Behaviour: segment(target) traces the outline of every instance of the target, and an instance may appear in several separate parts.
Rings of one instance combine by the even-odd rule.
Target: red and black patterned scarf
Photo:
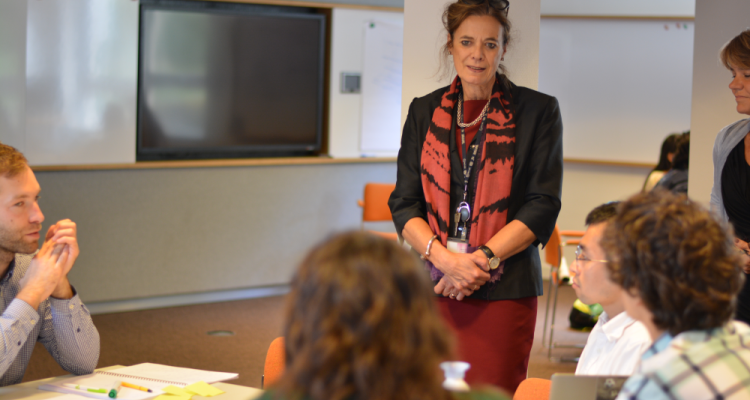
[[[510,95],[503,90],[503,78],[496,74],[487,117],[486,128],[483,136],[477,138],[480,157],[477,167],[476,192],[473,198],[472,215],[469,221],[470,231],[468,239],[469,245],[474,248],[485,243],[506,225],[509,199],[514,165],[515,143],[515,124],[510,105]],[[454,211],[450,202],[450,152],[449,141],[455,139],[451,137],[454,110],[461,88],[460,80],[457,76],[443,96],[440,105],[435,109],[421,154],[421,176],[427,207],[428,224],[444,246],[447,244],[448,230]],[[503,266],[491,272],[491,283],[499,280],[503,270]],[[443,274],[428,262],[433,280],[439,277]]]

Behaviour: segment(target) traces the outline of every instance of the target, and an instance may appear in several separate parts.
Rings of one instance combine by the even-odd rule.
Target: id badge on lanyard
[[[467,201],[468,188],[470,179],[479,145],[475,144],[467,147],[465,141],[465,128],[461,127],[461,134],[462,158],[464,181],[463,199],[459,204],[454,214],[454,228],[453,237],[448,239],[448,249],[456,253],[466,253],[468,248],[468,240],[467,236],[468,228],[468,223],[471,218],[471,207]],[[486,119],[486,115],[482,120],[477,136],[479,136],[485,127]],[[468,161],[467,166],[467,156],[469,151],[471,151],[471,157]]]

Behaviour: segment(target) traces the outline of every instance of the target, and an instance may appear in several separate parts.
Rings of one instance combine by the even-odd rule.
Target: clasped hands
[[[738,238],[734,238],[734,243],[735,247],[742,253],[741,257],[743,264],[742,263],[744,274],[750,274],[750,255],[747,253],[750,253],[750,247],[748,243]]]
[[[460,301],[465,297],[469,296],[490,279],[488,260],[486,255],[479,249],[473,253],[466,253],[464,254],[447,252],[443,253],[439,259],[430,260],[445,274],[434,288],[435,293]]]
[[[25,274],[20,281],[21,289],[17,297],[37,309],[40,303],[50,297],[65,299],[73,297],[73,292],[68,280],[67,276],[79,254],[76,225],[73,221],[66,219],[58,222],[50,227],[45,236],[45,240],[39,251],[33,258]]]

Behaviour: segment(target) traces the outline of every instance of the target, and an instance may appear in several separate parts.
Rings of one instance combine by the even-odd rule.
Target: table
[[[36,387],[46,383],[52,383],[73,377],[70,375],[65,375],[65,376],[49,378],[27,382],[0,388],[0,400],[13,400],[17,399],[34,400],[52,399],[64,395],[62,393],[40,390]],[[210,398],[195,395],[192,399],[197,400],[251,400],[260,396],[264,390],[222,382],[211,384],[224,391],[224,394]],[[118,365],[97,369],[105,371],[123,367]]]

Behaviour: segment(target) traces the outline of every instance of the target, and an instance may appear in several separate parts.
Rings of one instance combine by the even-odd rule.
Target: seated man
[[[604,309],[590,334],[576,369],[576,375],[630,375],[634,373],[644,351],[650,346],[652,341],[646,328],[625,313],[621,295],[622,289],[610,281],[605,254],[600,245],[600,240],[609,220],[615,216],[618,202],[611,202],[599,206],[590,212],[586,218],[587,229],[576,252],[576,261],[570,266],[574,290],[581,301],[586,304],[599,303]]]
[[[644,353],[638,372],[629,378],[617,399],[750,399],[750,328],[742,322],[733,322],[737,294],[744,280],[739,256],[732,243],[731,234],[704,209],[683,196],[661,191],[636,195],[618,207],[618,213],[608,224],[601,243],[608,257],[608,267],[612,281],[624,289],[623,296],[626,312],[645,325],[655,343]]]
[[[66,371],[76,374],[92,373],[99,358],[99,336],[87,310],[69,283],[67,276],[79,253],[76,235],[76,224],[69,220],[61,220],[48,228],[42,248],[34,255],[37,249],[44,218],[38,203],[40,187],[24,156],[14,148],[0,143],[0,293],[3,307],[0,319],[0,385],[4,386],[21,382],[36,342],[41,342],[55,359]]]

